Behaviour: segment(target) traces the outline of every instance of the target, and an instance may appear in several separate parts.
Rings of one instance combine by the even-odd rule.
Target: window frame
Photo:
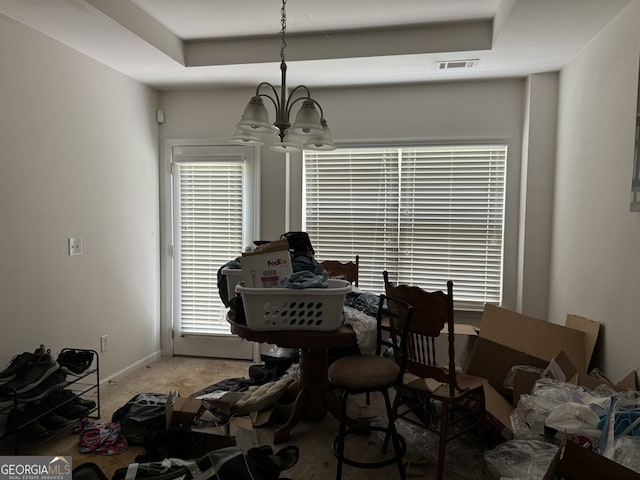
[[[259,209],[260,195],[260,150],[254,147],[230,145],[226,142],[203,140],[166,140],[165,145],[165,159],[167,167],[167,174],[164,182],[166,195],[164,204],[166,209],[164,216],[168,221],[163,231],[167,250],[167,260],[162,277],[165,286],[162,290],[167,296],[163,302],[167,328],[170,328],[170,336],[163,339],[163,348],[176,351],[175,341],[180,332],[180,320],[176,315],[177,310],[176,303],[179,299],[176,272],[179,260],[178,256],[179,250],[176,245],[177,239],[174,230],[178,205],[175,204],[174,177],[174,154],[181,149],[188,149],[192,147],[210,148],[214,151],[218,150],[234,152],[243,152],[246,157],[242,182],[243,186],[243,224],[242,228],[243,240],[243,245],[255,237],[260,221]],[[233,358],[238,346],[218,348],[214,349],[216,353],[212,353],[211,345],[206,338],[228,338],[231,334],[227,331],[223,334],[205,334],[187,333],[185,337],[190,337],[195,349],[192,354],[196,355],[217,356],[228,358]]]

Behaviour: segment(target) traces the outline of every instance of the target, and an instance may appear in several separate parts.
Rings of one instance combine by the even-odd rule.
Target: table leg
[[[313,422],[319,421],[325,417],[328,410],[327,399],[329,392],[335,397],[328,384],[327,374],[328,360],[328,354],[326,349],[308,349],[301,349],[300,356],[300,371],[299,392],[294,403],[292,411],[287,423],[277,428],[274,433],[274,444],[288,442],[290,430],[301,420]]]
[[[329,384],[327,376],[328,360],[327,350],[303,349],[300,356],[300,373],[299,392],[295,400],[291,414],[287,422],[274,430],[274,444],[288,442],[291,429],[301,420],[315,422],[322,420],[329,411],[337,420],[341,415],[340,401]],[[347,423],[353,426],[360,426],[362,423],[349,419]]]

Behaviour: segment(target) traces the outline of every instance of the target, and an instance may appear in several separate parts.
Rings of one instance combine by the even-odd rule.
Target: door
[[[240,256],[245,246],[251,244],[256,220],[252,213],[258,211],[254,203],[258,191],[255,187],[257,164],[253,147],[205,145],[175,145],[171,147],[172,163],[173,288],[173,340],[174,354],[241,359],[251,359],[253,355],[253,344],[230,333],[226,318],[227,309],[222,302],[218,288],[218,271],[224,265]]]

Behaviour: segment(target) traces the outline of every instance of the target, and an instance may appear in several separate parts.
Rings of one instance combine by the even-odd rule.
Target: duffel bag
[[[187,460],[172,458],[160,462],[134,463],[115,471],[112,480],[274,480],[280,479],[281,472],[292,467],[298,462],[299,450],[297,446],[287,446],[275,453],[269,445],[252,448],[246,451],[239,447],[235,446],[215,450],[196,460]]]

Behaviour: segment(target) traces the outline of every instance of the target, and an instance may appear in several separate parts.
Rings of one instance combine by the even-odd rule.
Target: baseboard
[[[107,384],[111,382],[117,382],[124,377],[145,366],[160,359],[162,356],[161,351],[157,351],[119,371],[105,378],[101,378],[100,385],[102,386]]]

